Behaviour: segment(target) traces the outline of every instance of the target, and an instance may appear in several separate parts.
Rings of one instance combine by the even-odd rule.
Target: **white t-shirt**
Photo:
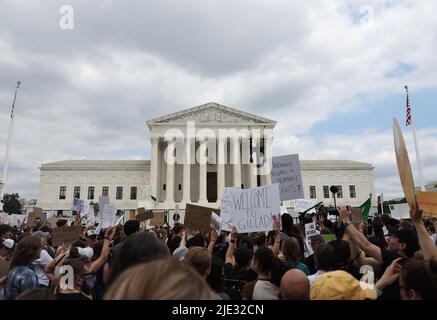
[[[311,286],[315,283],[314,282],[318,280],[322,274],[326,273],[326,271],[320,270],[318,270],[315,274],[308,276],[308,279],[310,283],[310,287]]]
[[[45,272],[45,268],[53,259],[47,252],[46,250],[42,250],[41,253],[40,258],[34,261],[33,266],[34,264],[34,270],[37,276],[38,276],[38,280],[39,284],[46,286],[48,286],[50,282],[50,280],[47,276]]]
[[[278,299],[279,288],[267,280],[258,280],[255,285],[252,298],[254,300],[278,300],[279,298]]]

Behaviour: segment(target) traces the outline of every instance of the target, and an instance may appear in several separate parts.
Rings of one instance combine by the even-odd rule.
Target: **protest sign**
[[[49,222],[52,229],[57,228],[57,222],[61,219],[59,218],[54,217],[52,218],[51,218],[47,221]]]
[[[239,189],[233,188],[228,190],[229,194],[226,194],[226,201],[222,200],[221,207],[222,212],[225,211],[225,217],[221,217],[225,222],[230,216],[232,219],[232,225],[235,225],[239,233],[266,231],[273,230],[272,216],[280,214],[279,183],[251,189]]]
[[[42,220],[43,218],[43,213],[42,208],[34,207],[32,212],[30,212],[27,218],[27,224],[30,225],[34,225],[36,220],[38,219]]]
[[[151,210],[145,210],[145,208],[138,208],[138,212],[137,217],[136,216],[137,221],[142,222],[147,220],[153,218],[153,211]]]
[[[64,226],[57,228],[53,229],[52,237],[53,239],[53,246],[56,247],[63,245],[61,244],[69,245],[78,240],[82,232],[82,227],[80,226]]]
[[[316,224],[313,220],[313,222],[305,224],[305,232],[306,238],[309,238],[318,234],[316,227]]]
[[[211,227],[215,230],[217,234],[220,234],[221,232],[221,228],[222,220],[219,215],[218,215],[214,212],[212,212],[211,219]]]
[[[395,219],[408,219],[410,218],[409,207],[407,203],[404,203],[400,204],[391,204],[389,205],[390,213],[391,217]]]
[[[224,190],[222,194],[221,205],[220,210],[221,208],[221,212],[220,216],[222,220],[222,230],[230,232],[232,228],[232,218],[230,210],[232,209],[232,190],[239,190],[236,188],[224,188]]]
[[[1,278],[5,276],[9,273],[10,267],[10,263],[5,260],[4,259],[0,257],[0,278]]]
[[[83,203],[83,207],[81,211],[80,212],[80,216],[81,218],[91,215],[95,216],[94,215],[94,208],[90,206],[90,205],[89,201],[83,200],[82,199]]]
[[[0,213],[0,224],[7,224],[8,222],[8,216],[7,218],[8,214],[6,213]]]
[[[400,128],[399,124],[395,118],[393,121],[393,126],[394,144],[397,163],[398,170],[401,182],[406,199],[411,210],[415,212],[416,203],[416,199],[414,186],[414,182],[412,173],[408,154],[402,132]]]
[[[423,211],[423,216],[426,217],[437,218],[437,193],[435,192],[418,192],[417,195],[417,199],[419,206]]]
[[[158,212],[153,212],[153,217],[150,219],[149,224],[151,226],[160,226],[164,225],[165,221],[165,213],[162,211]]]
[[[277,183],[279,184],[280,198],[281,201],[304,198],[301,173],[300,167],[300,163],[298,154],[292,154],[283,156],[273,157],[272,160],[271,178],[272,184]]]
[[[316,205],[315,201],[311,200],[303,199],[296,199],[293,201],[294,205],[294,210],[299,213],[305,212],[308,209]],[[315,207],[309,211],[306,213],[316,213]]]
[[[85,205],[85,204],[84,200],[79,199],[75,198],[73,200],[72,210],[78,212],[83,210]]]
[[[212,208],[200,206],[190,204],[186,204],[186,209],[184,223],[184,227],[191,230],[202,231],[206,230],[210,231]]]
[[[106,204],[103,209],[102,218],[102,228],[105,229],[113,226],[114,225],[117,211],[117,206],[116,208],[115,204]]]

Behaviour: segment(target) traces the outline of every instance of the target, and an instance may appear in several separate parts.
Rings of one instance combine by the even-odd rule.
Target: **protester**
[[[213,291],[214,298],[218,300],[230,300],[229,295],[225,293],[225,289],[224,268],[224,264],[222,260],[216,256],[213,256],[212,259],[211,269],[210,273],[206,279],[210,287]]]
[[[28,289],[37,288],[38,286],[38,276],[32,268],[32,263],[40,257],[42,248],[40,238],[32,236],[28,236],[20,240],[15,251],[10,264],[11,268],[4,284],[4,300],[13,300],[20,294]]]
[[[293,237],[287,237],[282,243],[281,249],[281,253],[284,262],[288,269],[297,268],[303,271],[308,277],[309,273],[310,275],[309,270],[305,264],[301,262],[302,258],[301,253],[297,239]]]
[[[308,277],[311,287],[317,279],[323,274],[328,272],[334,269],[338,265],[335,259],[335,255],[334,248],[327,244],[321,244],[316,247],[314,254],[315,264],[317,271],[316,273],[309,276]]]
[[[208,300],[212,299],[211,291],[203,278],[195,271],[187,265],[179,262],[175,259],[170,259],[159,259],[151,262],[139,264],[124,271],[111,286],[105,296],[105,300]]]
[[[280,289],[279,298],[282,300],[309,300],[310,290],[310,286],[308,278],[306,274],[301,270],[296,268],[288,271],[285,274],[282,278],[280,285]]]
[[[41,253],[39,258],[33,262],[33,268],[38,277],[39,286],[43,287],[48,288],[50,283],[50,280],[46,274],[45,271],[46,266],[54,259],[50,256],[46,249],[47,247],[47,238],[51,235],[47,232],[38,231],[33,233],[32,232],[32,236],[40,238],[42,248]]]

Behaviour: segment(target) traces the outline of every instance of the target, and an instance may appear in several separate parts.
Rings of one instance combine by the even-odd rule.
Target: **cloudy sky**
[[[87,0],[0,0],[0,164],[4,154],[14,87],[17,80],[23,81],[17,102],[15,124],[6,192],[17,192],[25,198],[36,198],[40,163],[66,159],[149,159],[147,119],[212,101],[278,120],[274,134],[274,154],[299,153],[301,159],[347,159],[373,163],[377,192],[383,192],[386,199],[402,195],[393,152],[392,119],[396,116],[403,125],[405,118],[405,83],[410,86],[413,117],[417,130],[426,179],[437,180],[437,12],[437,2],[433,0],[354,0],[308,1],[258,0],[161,0],[140,1]],[[62,5],[70,5],[74,11],[74,29],[60,28]],[[411,132],[403,126],[414,171],[415,165]]]

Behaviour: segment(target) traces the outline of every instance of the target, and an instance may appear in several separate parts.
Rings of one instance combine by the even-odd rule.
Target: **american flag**
[[[406,113],[406,125],[407,127],[411,125],[412,124],[411,109],[410,103],[409,99],[408,86],[405,86],[405,88],[407,92],[407,96]]]

